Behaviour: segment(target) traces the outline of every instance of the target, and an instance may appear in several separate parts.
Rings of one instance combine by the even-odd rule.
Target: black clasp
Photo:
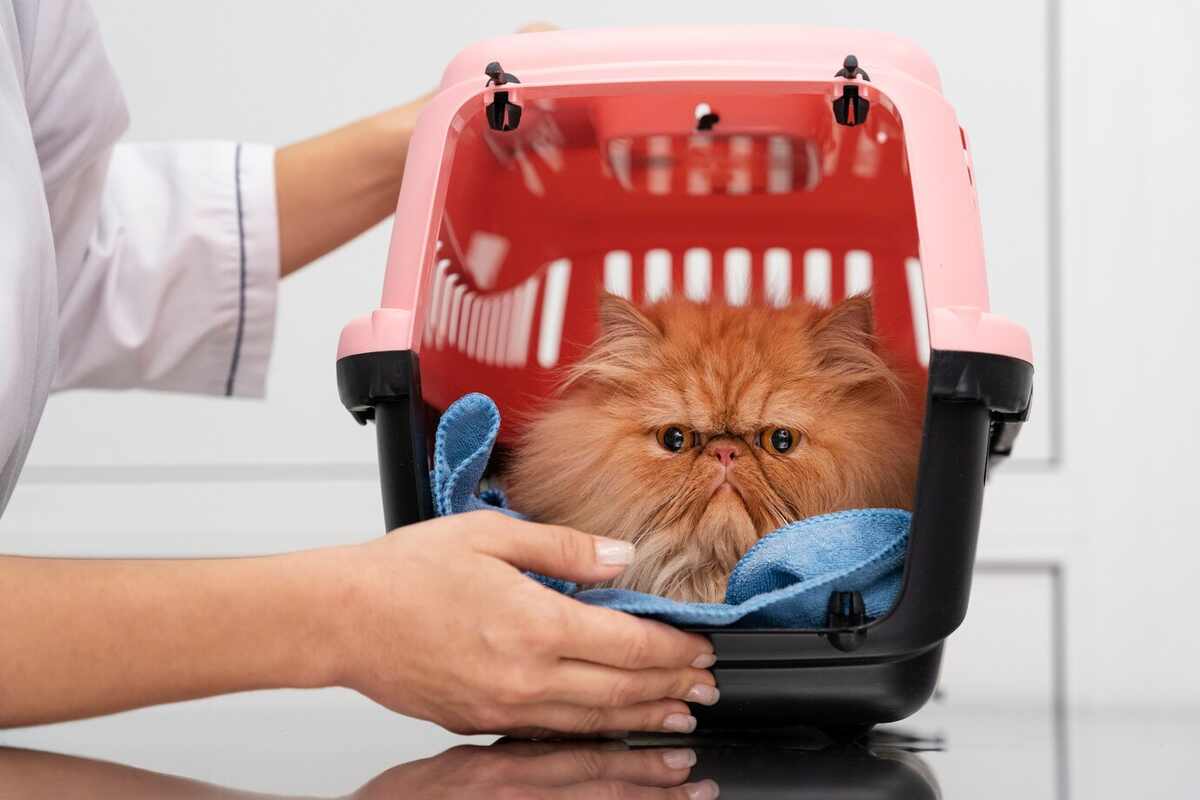
[[[514,130],[519,126],[521,116],[522,107],[510,101],[508,91],[495,91],[491,103],[486,104],[486,114],[489,126],[493,130],[505,132]],[[490,62],[484,70],[489,79],[486,86],[502,86],[512,83],[521,83],[514,75],[504,72],[499,62]]]
[[[855,84],[844,84],[842,91],[842,96],[832,101],[833,111],[836,121],[843,126],[854,126],[862,124],[866,120],[870,105],[869,101],[860,95],[860,87]],[[835,77],[850,80],[860,79],[870,82],[869,75],[860,68],[856,55],[850,54],[845,57],[842,69],[835,73]]]
[[[857,591],[847,592],[835,591],[830,594],[827,609],[826,627],[833,629],[848,629],[831,631],[825,635],[835,648],[844,652],[848,652],[858,649],[867,638],[867,631],[861,627],[869,622],[861,593]]]
[[[696,130],[700,132],[711,131],[720,120],[720,116],[706,103],[700,103],[695,107]]]

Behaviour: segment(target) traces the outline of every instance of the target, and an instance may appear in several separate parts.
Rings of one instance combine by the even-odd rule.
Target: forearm
[[[336,595],[325,590],[331,583],[314,552],[257,558],[194,560],[77,560],[0,557],[0,727],[19,726],[88,716],[148,705],[253,689],[326,685],[331,675],[330,608]]]
[[[400,186],[411,132],[423,100],[418,101],[359,121],[317,137],[286,146],[277,151],[275,165],[281,263],[281,274],[286,275],[355,237],[394,212]]]

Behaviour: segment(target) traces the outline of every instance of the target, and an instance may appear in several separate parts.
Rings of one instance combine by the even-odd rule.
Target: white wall
[[[979,553],[985,564],[1028,565],[1028,575],[995,569],[981,573],[967,626],[950,646],[946,677],[947,694],[972,702],[1045,702],[1049,695],[1052,577],[1039,564],[1059,565],[1066,589],[1068,674],[1071,697],[1084,704],[1200,705],[1200,688],[1193,679],[1200,648],[1185,624],[1155,621],[1190,611],[1188,589],[1198,574],[1192,452],[1197,444],[1192,309],[1198,279],[1188,234],[1200,211],[1191,183],[1197,179],[1197,57],[1190,44],[1200,19],[1194,4],[1161,0],[1136,7],[1113,0],[1026,0],[1010,3],[744,1],[735,5],[686,2],[361,3],[205,0],[153,4],[95,0],[112,59],[126,86],[134,139],[216,137],[285,143],[413,97],[434,85],[445,62],[464,44],[542,18],[567,27],[668,22],[804,22],[890,29],[913,37],[932,53],[974,146],[995,309],[1030,326],[1039,360],[1035,412],[1015,460],[990,486]],[[372,432],[354,425],[335,397],[334,348],[341,325],[377,303],[386,246],[385,225],[283,285],[268,400],[262,403],[144,394],[73,393],[51,399],[21,486],[0,525],[0,549],[8,552],[90,554],[205,554],[261,552],[368,538],[381,529]],[[1048,73],[1058,78],[1059,113],[1048,113]]]

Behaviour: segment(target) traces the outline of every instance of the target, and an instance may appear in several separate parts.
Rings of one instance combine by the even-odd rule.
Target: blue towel
[[[760,539],[738,562],[729,578],[725,603],[687,603],[634,591],[608,588],[580,590],[571,582],[530,574],[533,578],[554,589],[586,602],[680,625],[803,628],[825,627],[828,597],[832,591],[861,591],[868,616],[877,617],[889,611],[899,593],[911,515],[899,509],[859,509],[812,517],[783,526]],[[436,512],[440,515],[487,509],[522,517],[508,507],[502,491],[478,488],[500,428],[500,413],[491,399],[481,394],[470,394],[455,402],[442,417],[437,431],[432,479]]]

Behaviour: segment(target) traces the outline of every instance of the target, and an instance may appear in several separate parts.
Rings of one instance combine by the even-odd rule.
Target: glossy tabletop
[[[1200,743],[1200,718],[1132,711],[1056,716],[1044,710],[1013,708],[951,708],[937,701],[909,721],[877,729],[865,743],[838,744],[802,730],[785,735],[678,739],[643,737],[622,741],[540,744],[496,742],[493,737],[457,737],[428,724],[393,715],[346,691],[257,693],[161,707],[84,722],[0,732],[0,798],[156,798],[197,800],[246,797],[560,798],[665,797],[672,772],[662,766],[661,748],[690,748],[697,754],[688,781],[715,780],[723,798],[1054,798],[1200,798],[1194,751]]]

